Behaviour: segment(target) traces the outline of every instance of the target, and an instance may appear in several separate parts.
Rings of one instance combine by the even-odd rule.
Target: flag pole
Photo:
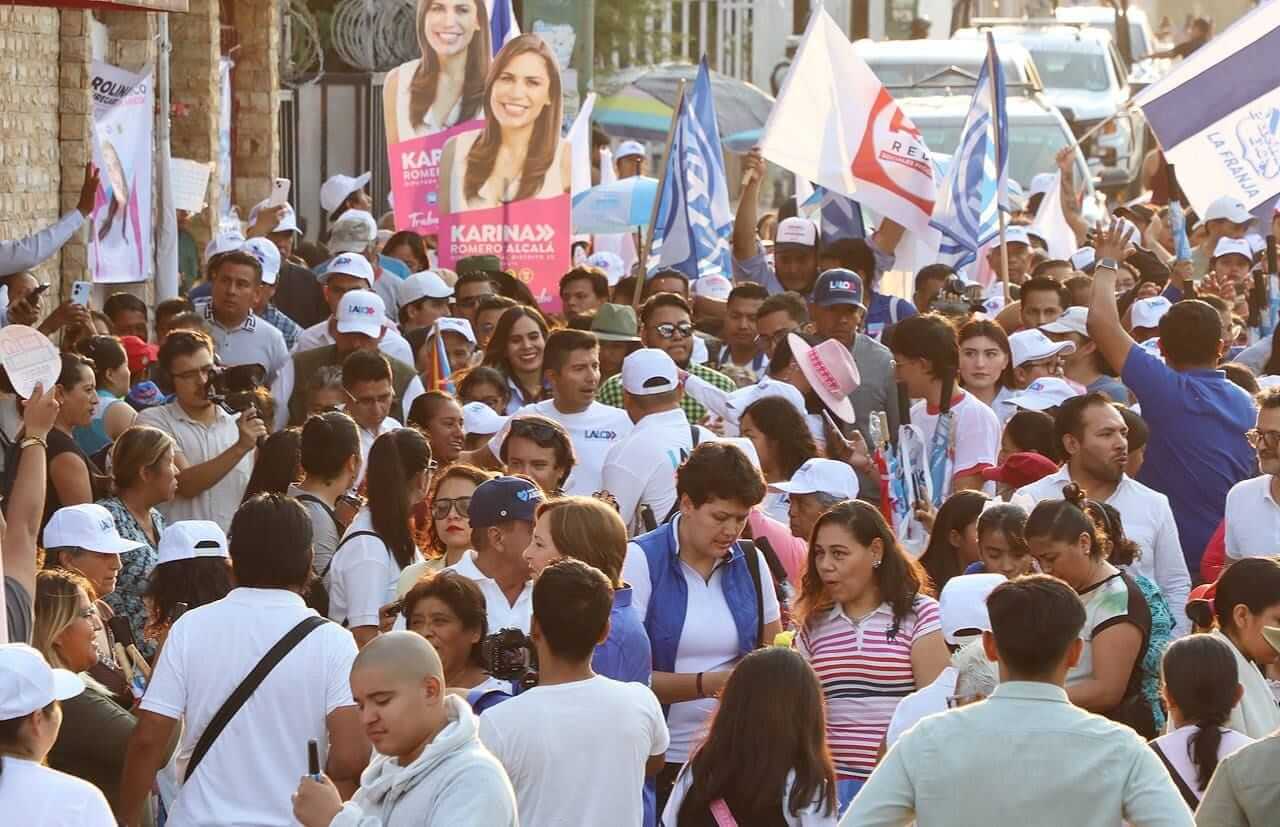
[[[1000,138],[1000,123],[999,114],[1001,110],[996,72],[996,54],[993,35],[987,31],[987,42],[988,48],[987,63],[988,78],[992,99],[994,145],[997,176],[997,208],[1004,304],[1008,305],[1010,301],[1009,262],[1006,235],[1006,217],[1002,207],[998,183],[1000,172],[1004,163]]]
[[[686,86],[686,81],[682,79],[679,83],[671,124],[666,137],[661,174],[659,178],[659,184],[654,198],[644,243],[639,262],[641,268],[633,292],[632,305],[638,308],[643,290],[643,284],[647,277],[648,261],[655,231],[655,227],[671,161],[671,152],[675,131],[678,126],[682,112]]]

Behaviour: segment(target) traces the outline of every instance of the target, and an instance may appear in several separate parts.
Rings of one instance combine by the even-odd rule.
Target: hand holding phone
[[[70,296],[70,301],[77,306],[89,307],[92,289],[91,283],[87,281],[75,281],[72,285]]]
[[[315,739],[308,740],[308,771],[310,775],[314,780],[319,781],[321,777],[318,744]]]
[[[291,185],[290,179],[284,178],[276,178],[273,182],[272,190],[267,202],[267,207],[277,207],[285,205],[287,203]]]

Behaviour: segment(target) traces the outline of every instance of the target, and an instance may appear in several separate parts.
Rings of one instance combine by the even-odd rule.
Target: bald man
[[[304,827],[373,827],[446,827],[518,827],[515,796],[504,769],[478,740],[478,721],[464,699],[447,693],[441,661],[431,644],[414,632],[400,631],[380,635],[365,646],[354,661],[349,682],[366,732],[377,753],[361,778],[362,786],[345,806],[335,786],[324,776],[303,778],[293,798],[295,816]]]

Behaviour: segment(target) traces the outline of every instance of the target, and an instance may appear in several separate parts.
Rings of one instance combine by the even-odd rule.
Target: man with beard
[[[668,354],[679,368],[728,393],[734,391],[737,386],[729,377],[703,365],[691,363],[694,330],[692,323],[692,311],[688,302],[677,293],[660,293],[647,300],[641,308],[640,333],[643,347],[660,349]],[[600,388],[596,396],[598,402],[618,408],[623,408],[624,396],[621,373],[608,379]],[[690,424],[699,424],[707,414],[707,409],[687,394],[681,401],[681,406]]]
[[[1142,552],[1128,569],[1144,576],[1159,586],[1170,606],[1185,606],[1191,583],[1168,497],[1127,476],[1124,471],[1128,458],[1127,427],[1121,414],[1104,394],[1095,392],[1069,399],[1061,405],[1056,421],[1055,433],[1067,461],[1059,471],[1019,490],[1016,495],[1030,496],[1034,501],[1062,498],[1063,487],[1074,481],[1093,501],[1112,505],[1121,515],[1125,537],[1137,543]],[[1177,635],[1190,632],[1189,623],[1184,612],[1175,612]]]
[[[1226,521],[1225,548],[1228,563],[1249,557],[1274,553],[1274,538],[1280,530],[1280,456],[1280,388],[1269,388],[1257,397],[1259,406],[1256,426],[1247,435],[1257,454],[1261,475],[1237,483],[1227,494],[1225,515]]]

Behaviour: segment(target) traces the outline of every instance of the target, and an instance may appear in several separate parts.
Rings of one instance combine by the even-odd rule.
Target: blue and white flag
[[[695,83],[685,96],[676,121],[647,269],[650,273],[663,268],[677,269],[693,280],[708,274],[732,278],[731,240],[733,219],[708,66],[704,56]]]
[[[490,33],[492,49],[495,55],[508,41],[521,34],[519,24],[513,9],[513,0],[488,0],[490,11]]]
[[[942,234],[938,260],[958,268],[965,267],[977,258],[978,251],[999,233],[999,205],[1007,202],[1008,127],[1005,104],[1006,91],[1003,70],[997,57],[993,38],[988,34],[988,57],[979,72],[971,105],[962,129],[959,144],[953,155],[948,174],[939,192],[930,224]],[[994,65],[994,80],[990,71]]]
[[[861,208],[856,201],[819,185],[812,185],[805,181],[807,194],[797,187],[798,212],[802,215],[818,222],[821,240],[825,243],[845,238],[860,239],[865,238],[865,228]]]
[[[1210,41],[1135,98],[1156,135],[1169,163],[1177,168],[1179,183],[1194,208],[1202,214],[1212,200],[1225,196],[1240,199],[1251,211],[1280,194],[1280,59],[1280,3],[1263,3]]]

